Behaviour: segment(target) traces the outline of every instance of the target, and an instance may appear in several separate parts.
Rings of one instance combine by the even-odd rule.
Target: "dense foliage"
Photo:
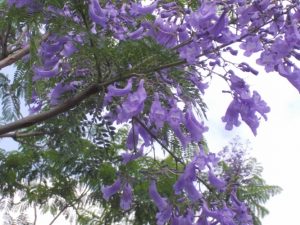
[[[226,153],[222,160],[214,154],[208,153],[203,136],[208,130],[204,122],[207,108],[202,99],[212,77],[218,77],[228,83],[228,89],[223,92],[233,98],[222,118],[226,129],[230,130],[244,122],[256,136],[261,117],[266,120],[270,109],[257,91],[252,91],[243,78],[243,74],[260,75],[253,65],[240,59],[240,55],[257,58],[256,64],[264,67],[266,72],[275,71],[300,91],[300,70],[296,65],[299,59],[300,37],[299,24],[300,14],[298,1],[248,0],[151,1],[45,0],[9,0],[1,2],[0,43],[1,49],[0,68],[15,64],[16,70],[13,79],[5,74],[0,75],[2,114],[1,138],[11,137],[20,143],[20,152],[2,154],[5,179],[1,187],[2,196],[13,196],[20,190],[26,193],[26,201],[37,207],[47,206],[46,202],[51,199],[59,203],[61,212],[82,202],[82,195],[94,193],[100,198],[105,222],[109,224],[135,212],[136,224],[146,224],[144,213],[156,211],[146,198],[150,197],[159,212],[150,215],[149,219],[159,224],[218,224],[227,225],[260,223],[254,214],[267,212],[258,205],[258,199],[246,196],[253,191],[248,186],[266,186],[261,178],[247,180],[247,172],[238,170],[236,177],[228,176],[236,173],[230,171],[241,168],[238,151],[232,153],[232,160],[226,163]],[[116,127],[129,125],[128,133],[121,152],[116,145]],[[23,117],[20,106],[23,99],[31,114]],[[163,161],[155,159],[165,151],[169,157]],[[89,187],[76,196],[79,186]],[[261,199],[267,199],[266,194],[261,190]],[[84,221],[85,217],[78,213],[78,218]],[[98,183],[92,178],[99,177]],[[39,180],[34,186],[31,182]],[[92,217],[98,218],[95,212]]]

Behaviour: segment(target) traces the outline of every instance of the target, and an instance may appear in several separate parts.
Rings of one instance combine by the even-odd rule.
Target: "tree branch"
[[[140,76],[142,75],[133,73],[128,75],[115,77],[115,78],[105,82],[98,84],[93,84],[91,85],[86,89],[69,99],[55,107],[47,111],[42,112],[37,114],[28,116],[14,122],[7,124],[3,126],[0,126],[0,136],[8,133],[14,131],[31,126],[40,122],[42,122],[54,117],[60,114],[69,110],[78,105],[84,100],[93,95],[99,92],[105,87],[117,81],[119,81],[127,79],[134,76]]]
[[[5,58],[1,60],[0,61],[0,69],[1,69],[12,64],[16,62],[23,57],[28,54],[29,54],[30,50],[30,45],[26,45],[26,46],[10,55]],[[42,38],[42,41],[48,38],[49,34],[50,33],[46,33]]]
[[[31,46],[27,45],[25,47],[11,55],[8,56],[0,61],[0,69],[1,69],[12,64],[16,62],[23,57],[29,53],[30,47]]]
[[[152,138],[160,144],[162,148],[166,150],[175,160],[185,166],[185,164],[183,160],[182,160],[178,157],[171,151],[168,148],[168,147],[163,144],[161,140],[159,140],[159,138],[154,134],[151,131],[139,118],[135,117],[132,118],[137,121],[148,133]]]
[[[15,138],[13,139],[20,138],[29,137],[36,136],[45,135],[46,133],[41,131],[29,132],[19,132],[15,131],[17,132],[12,132],[1,135],[0,134],[0,138]]]

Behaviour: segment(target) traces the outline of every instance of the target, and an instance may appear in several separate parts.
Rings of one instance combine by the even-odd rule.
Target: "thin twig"
[[[139,118],[135,117],[132,118],[137,121],[149,134],[152,138],[158,142],[163,148],[164,149],[176,160],[174,161],[177,161],[184,165],[186,164],[179,158],[160,141],[156,136]]]

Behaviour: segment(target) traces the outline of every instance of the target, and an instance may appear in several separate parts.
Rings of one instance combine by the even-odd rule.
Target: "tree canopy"
[[[250,160],[249,164],[242,160],[243,153],[231,145],[232,152],[225,151],[220,155],[210,152],[204,137],[209,128],[205,124],[208,107],[202,99],[213,78],[223,79],[228,85],[228,90],[220,90],[233,98],[222,118],[226,130],[231,130],[244,122],[256,136],[261,118],[266,119],[270,109],[257,91],[251,89],[244,79],[245,74],[259,75],[257,67],[262,66],[266,72],[275,72],[289,81],[300,92],[300,70],[297,66],[299,58],[300,41],[299,24],[300,14],[298,1],[249,0],[181,1],[157,0],[153,1],[43,0],[9,0],[0,2],[0,69],[14,65],[14,76],[0,73],[0,93],[2,109],[0,138],[12,138],[19,143],[19,150],[12,152],[1,151],[1,171],[3,179],[0,190],[3,199],[12,199],[19,192],[23,193],[21,203],[48,211],[58,216],[72,207],[77,215],[77,220],[83,224],[110,224],[124,219],[136,224],[188,224],[209,225],[260,224],[258,217],[268,212],[259,204],[280,191],[278,187],[266,185],[255,162]],[[100,211],[85,208],[101,204]],[[247,61],[247,56],[257,60],[253,65]],[[21,113],[24,107],[28,108],[28,114]]]

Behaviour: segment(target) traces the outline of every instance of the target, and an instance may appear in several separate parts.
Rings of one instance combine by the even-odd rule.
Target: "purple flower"
[[[33,90],[32,95],[31,102],[29,106],[30,115],[31,114],[38,112],[42,107],[42,102],[39,98],[35,90]]]
[[[210,21],[212,19],[216,17],[216,5],[212,2],[204,1],[201,5],[201,7],[196,11],[192,13],[191,14],[187,19],[188,24],[190,25],[196,29],[201,32],[203,32],[203,28],[205,29],[209,28],[211,24]]]
[[[228,12],[224,11],[218,19],[214,26],[209,30],[209,32],[212,38],[214,39],[221,35],[227,25],[228,21],[227,20],[226,13]]]
[[[217,220],[220,223],[214,223],[212,224],[217,224],[232,225],[236,225],[236,223],[234,221],[234,219],[235,213],[230,209],[226,206],[222,209],[216,210],[213,211],[209,209],[206,202],[204,202],[202,207],[203,213],[206,217],[210,217]]]
[[[208,179],[211,185],[215,187],[218,191],[222,191],[222,192],[224,191],[226,186],[226,182],[225,181],[220,179],[215,176],[215,175],[211,170],[210,168],[208,175]]]
[[[66,57],[70,57],[73,53],[77,51],[77,49],[72,42],[73,41],[68,41],[64,44],[64,48],[61,53],[61,54]]]
[[[53,105],[57,105],[60,101],[60,97],[65,93],[69,91],[71,91],[75,90],[80,83],[81,82],[75,81],[71,82],[69,84],[59,83],[52,89],[48,96],[49,96],[50,100],[50,104]]]
[[[151,145],[152,143],[152,138],[147,130],[139,124],[138,125],[138,130],[139,134],[143,139],[144,143],[143,144],[147,147]]]
[[[158,192],[157,190],[155,181],[152,181],[149,188],[149,194],[151,198],[154,202],[157,207],[158,207],[159,211],[156,215],[158,225],[163,225],[170,220],[172,213],[172,209],[171,205],[169,205],[165,198],[162,198]]]
[[[52,56],[54,57],[49,58],[45,58],[43,61],[44,68],[51,69],[49,68],[53,68],[57,63],[58,65],[58,63],[60,59],[61,58],[56,55]]]
[[[42,69],[44,68],[36,67],[34,68],[34,72],[35,74],[33,78],[34,81],[46,78],[50,78],[56,76],[59,72],[59,63],[57,63],[52,69],[48,70]]]
[[[244,80],[237,76],[233,74],[233,71],[228,71],[231,72],[230,79],[231,84],[230,87],[234,92],[234,94],[239,96],[239,97],[243,99],[247,99],[250,98],[250,92],[249,87],[245,82]]]
[[[123,191],[120,202],[120,206],[123,210],[127,210],[130,209],[132,201],[133,196],[132,193],[132,188],[130,184],[128,183],[127,182],[124,186]]]
[[[262,50],[262,45],[259,36],[250,36],[245,39],[245,43],[244,41],[240,46],[240,48],[245,50],[244,55],[248,57],[252,55],[252,54],[261,50]]]
[[[132,3],[131,7],[130,8],[130,14],[135,17],[138,16],[147,15],[145,14],[150,14],[156,9],[158,2],[159,1],[154,1],[151,5],[147,6],[143,6],[139,3]]]
[[[141,27],[134,31],[127,34],[129,38],[129,39],[134,40],[138,40],[142,38],[143,38],[144,32],[144,27],[141,26]]]
[[[41,47],[41,53],[44,53],[49,54],[49,53],[53,55],[54,54],[61,50],[63,48],[63,44],[64,44],[62,40],[55,40],[55,41],[51,43],[47,42],[42,42]]]
[[[235,190],[230,194],[230,198],[232,206],[232,210],[233,210],[235,214],[235,218],[239,221],[246,224],[252,224],[252,217],[249,213],[248,207],[247,207],[245,203],[241,202],[237,197],[236,195],[236,191]]]
[[[126,147],[129,149],[135,149],[138,144],[139,139],[139,135],[143,138],[144,142],[143,145],[145,145],[147,147],[151,145],[152,141],[152,139],[150,135],[147,130],[138,123],[134,123],[128,135],[126,142]]]
[[[180,141],[184,149],[187,145],[190,141],[190,140],[187,136],[183,134],[181,129],[180,124],[184,122],[183,114],[182,113],[180,109],[175,106],[173,106],[170,110],[168,114],[167,119],[168,123]]]
[[[118,88],[114,85],[109,85],[107,89],[107,94],[105,96],[104,100],[106,104],[111,101],[112,97],[119,97],[124,96],[130,93],[130,92],[132,88],[132,79],[129,79],[126,86],[123,88]]]
[[[177,25],[173,23],[166,21],[161,18],[158,17],[150,28],[147,33],[147,35],[152,37],[160,44],[168,48],[170,48],[174,47],[177,43]]]
[[[192,209],[187,209],[187,211],[185,215],[179,216],[173,216],[171,221],[171,225],[193,225],[194,215],[194,213]]]
[[[195,43],[191,43],[191,44],[185,46],[179,49],[180,57],[180,58],[185,59],[189,64],[193,64],[197,62],[197,59],[201,51],[201,49],[199,45]]]
[[[108,201],[110,197],[118,192],[121,186],[121,180],[118,178],[112,185],[108,186],[105,187],[104,185],[101,189],[101,190],[103,194],[103,198],[107,201]]]
[[[254,135],[256,135],[256,129],[258,128],[259,124],[259,119],[255,113],[257,112],[261,114],[264,118],[266,120],[267,118],[265,114],[269,112],[271,110],[270,109],[267,105],[261,98],[259,94],[255,91],[254,90],[252,98],[248,99],[241,100],[240,111],[240,113],[242,120],[246,122],[246,123],[251,129]]]
[[[196,201],[200,199],[201,198],[201,194],[195,187],[193,183],[196,179],[196,165],[194,161],[193,161],[187,165],[184,171],[184,172],[179,178],[173,186],[173,188],[175,192],[175,194],[179,194],[184,190],[188,196],[191,201]]]
[[[291,49],[287,42],[286,41],[281,39],[282,38],[276,38],[272,45],[270,49],[275,56],[276,57],[276,61],[283,58],[288,56],[290,53]]]
[[[261,99],[261,97],[258,92],[254,91],[253,90],[252,101],[253,105],[253,109],[255,109],[255,111],[261,114],[265,120],[267,120],[267,116],[265,114],[269,112],[270,112],[270,108],[271,107],[267,106],[267,103]]]
[[[185,125],[189,132],[190,132],[192,141],[198,142],[202,140],[203,137],[203,133],[207,131],[208,129],[209,128],[205,127],[203,122],[201,123],[199,123],[193,113],[192,108],[193,107],[189,106],[185,115]]]
[[[208,83],[203,83],[196,75],[192,75],[191,74],[190,79],[193,83],[195,85],[196,85],[199,90],[202,94],[204,94],[204,90],[208,88]]]
[[[8,0],[7,2],[10,7],[13,5],[17,8],[27,7],[28,12],[36,12],[40,10],[41,10],[42,6],[42,4],[41,4],[35,0]]]
[[[248,64],[244,62],[240,63],[238,66],[242,71],[246,72],[250,72],[255,75],[258,75],[258,71],[254,69]]]
[[[127,137],[126,142],[126,147],[129,149],[135,149],[136,146],[138,142],[138,139],[139,135],[137,126],[134,124],[130,130]]]
[[[300,69],[295,66],[286,66],[283,64],[279,64],[278,69],[279,74],[284,77],[300,92]]]
[[[89,6],[89,15],[92,21],[100,25],[104,28],[108,27],[107,26],[108,19],[105,14],[105,10],[101,8],[100,4],[99,4],[98,0],[91,0]]]
[[[127,98],[124,103],[123,103],[118,115],[118,119],[117,122],[120,123],[128,121],[129,119],[138,114],[143,110],[144,106],[144,101],[146,100],[147,96],[147,94],[144,88],[144,80],[141,80],[138,87],[137,91],[131,94],[129,94]]]
[[[276,65],[278,64],[282,61],[278,58],[277,58],[275,54],[269,50],[265,50],[267,51],[262,52],[259,59],[256,60],[256,63],[260,65],[265,66],[265,70],[266,72],[270,72],[274,71],[275,64]]]
[[[167,113],[165,109],[161,106],[161,103],[160,103],[158,94],[155,94],[155,97],[150,109],[150,111],[149,118],[151,122],[155,124],[156,128],[160,129],[161,128],[163,127],[165,120],[166,122],[166,117]]]
[[[230,104],[228,108],[224,117],[222,117],[223,122],[226,122],[226,126],[225,128],[230,131],[233,127],[233,125],[238,126],[239,126],[240,122],[239,119],[239,115],[241,115],[241,119],[250,127],[254,135],[256,135],[256,131],[259,125],[259,119],[256,114],[256,112],[257,112],[263,116],[266,121],[267,118],[265,114],[269,112],[271,110],[270,109],[265,102],[266,101],[261,100],[261,98],[259,94],[255,91],[254,90],[252,97],[247,98],[235,97],[233,101]]]
[[[230,104],[227,109],[224,117],[222,117],[222,121],[226,123],[225,129],[228,130],[232,130],[234,125],[235,126],[238,127],[240,124],[239,118],[240,104],[235,98]]]
[[[125,164],[126,164],[131,161],[141,157],[142,155],[143,157],[143,153],[144,145],[142,145],[138,151],[133,153],[129,153],[127,152],[122,154],[122,159],[123,157],[122,163]]]

